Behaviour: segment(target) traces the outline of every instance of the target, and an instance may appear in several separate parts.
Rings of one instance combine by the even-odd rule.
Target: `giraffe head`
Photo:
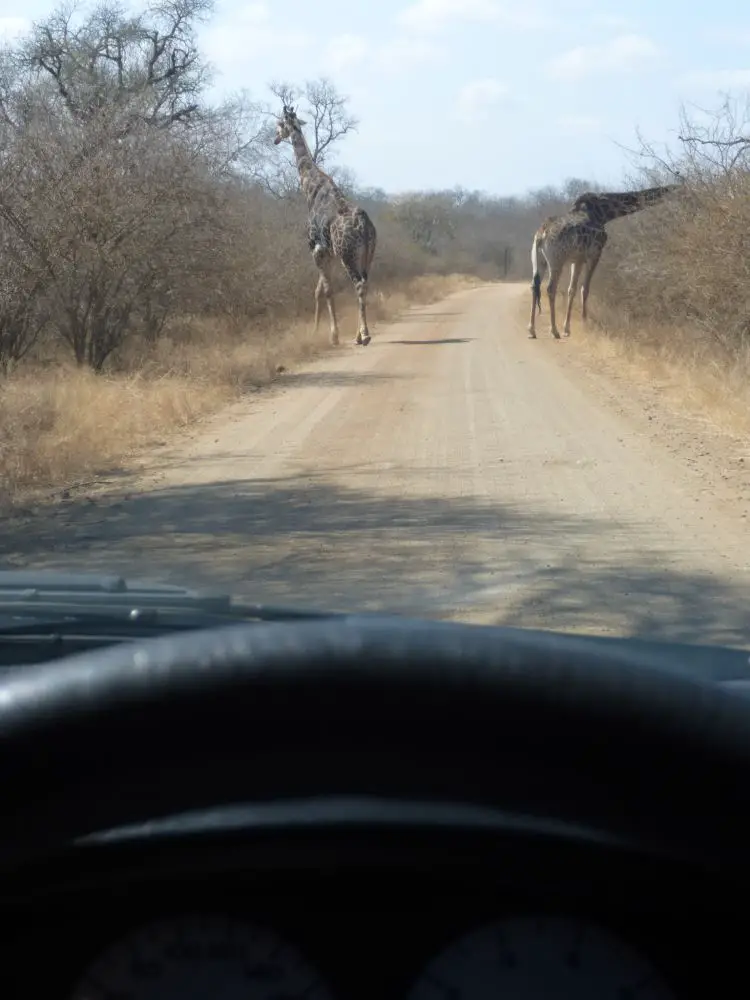
[[[578,196],[573,203],[572,207],[572,211],[578,211],[589,212],[597,202],[597,195],[592,192],[587,192]]]
[[[301,131],[301,127],[307,123],[298,117],[293,107],[284,104],[281,116],[277,120],[276,134],[274,140],[274,144],[277,145],[281,142],[286,139],[295,131]]]
[[[679,185],[673,184],[624,192],[604,192],[600,193],[588,192],[583,193],[576,198],[572,206],[572,211],[585,213],[594,221],[601,225],[656,204],[669,194],[678,189]]]

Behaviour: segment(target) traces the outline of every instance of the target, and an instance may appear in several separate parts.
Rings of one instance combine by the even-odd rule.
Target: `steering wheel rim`
[[[355,618],[232,626],[102,649],[6,674],[0,700],[0,783],[4,821],[0,828],[0,858],[22,845],[61,843],[94,830],[230,801],[313,793],[431,797],[497,804],[511,787],[514,809],[544,796],[540,767],[551,772],[549,794],[560,774],[580,773],[579,798],[612,794],[609,816],[626,823],[635,809],[675,831],[687,819],[683,836],[700,843],[722,836],[724,849],[747,844],[745,823],[732,820],[746,804],[744,780],[750,766],[750,706],[711,682],[666,670],[649,651],[616,647],[606,658],[577,637],[401,619]],[[534,777],[524,790],[523,768]]]

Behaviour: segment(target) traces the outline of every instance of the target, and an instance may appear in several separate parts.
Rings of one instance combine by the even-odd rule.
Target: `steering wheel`
[[[702,852],[726,862],[733,850],[744,854],[748,840],[747,780],[750,775],[750,704],[711,683],[664,668],[653,653],[639,648],[592,649],[578,637],[383,617],[352,618],[233,626],[120,645],[6,673],[0,693],[0,864],[98,830],[228,803],[352,795],[361,799],[472,804],[507,813],[544,817],[647,842],[659,848]]]

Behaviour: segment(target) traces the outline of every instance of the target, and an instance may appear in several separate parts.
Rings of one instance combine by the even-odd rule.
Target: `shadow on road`
[[[443,321],[447,319],[459,319],[463,314],[461,310],[441,310],[437,311],[408,311],[389,320],[388,323],[393,326],[404,323],[412,324],[419,323],[428,323],[431,325],[438,321]]]
[[[446,338],[438,339],[416,340],[405,339],[395,340],[390,340],[389,344],[422,346],[426,346],[467,343],[473,341],[475,338],[460,337],[462,338]]]
[[[0,546],[1,565],[119,572],[173,582],[223,587],[250,599],[350,610],[387,610],[427,617],[468,617],[470,609],[481,609],[483,620],[506,624],[733,644],[750,643],[750,622],[741,590],[711,576],[680,572],[667,547],[630,525],[618,550],[610,541],[621,528],[609,521],[564,516],[534,505],[516,507],[458,497],[392,496],[377,490],[382,469],[365,464],[337,473],[360,481],[361,488],[344,488],[319,469],[285,478],[192,485],[125,497],[116,495],[71,502],[61,508],[7,524]]]
[[[384,373],[376,372],[318,371],[302,371],[298,372],[285,372],[278,377],[276,384],[280,386],[312,386],[329,389],[371,385],[375,385],[401,378],[408,377],[402,374],[388,371]]]

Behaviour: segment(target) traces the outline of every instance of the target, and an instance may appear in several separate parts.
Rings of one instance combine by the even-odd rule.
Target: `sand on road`
[[[222,588],[252,600],[339,609],[384,610],[416,615],[579,631],[746,644],[750,638],[750,530],[742,498],[716,494],[690,463],[690,441],[679,448],[653,438],[626,412],[631,388],[597,390],[596,372],[580,370],[565,357],[576,341],[527,340],[518,303],[529,294],[525,285],[491,285],[457,293],[435,305],[413,309],[396,322],[379,327],[366,350],[344,346],[281,378],[272,389],[254,393],[183,440],[150,455],[142,468],[49,510],[43,507],[7,522],[0,543],[2,565],[103,571]]]

